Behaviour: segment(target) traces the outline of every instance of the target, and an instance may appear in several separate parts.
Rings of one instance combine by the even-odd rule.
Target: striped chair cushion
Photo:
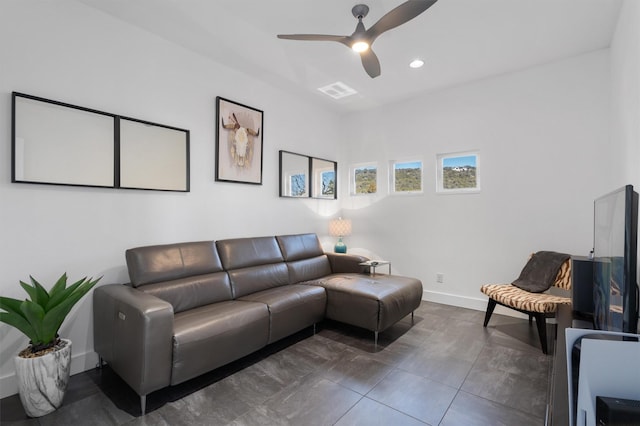
[[[563,297],[552,295],[545,293],[531,293],[510,284],[489,284],[481,286],[481,291],[490,298],[502,304],[516,309],[533,312],[546,313],[551,313],[556,311],[558,304],[571,304],[571,299],[567,297]]]
[[[531,293],[510,284],[488,284],[481,287],[481,292],[499,303],[516,309],[533,312],[546,313],[551,313],[555,312],[559,304],[571,304],[571,298],[557,296],[546,293]],[[571,260],[569,259],[562,264],[553,286],[567,290],[571,290]]]

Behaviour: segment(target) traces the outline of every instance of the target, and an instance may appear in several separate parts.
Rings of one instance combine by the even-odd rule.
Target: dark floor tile
[[[274,418],[292,425],[332,425],[346,413],[360,400],[362,396],[331,381],[318,376],[313,376],[302,381],[295,386],[290,387],[280,392],[263,404],[263,408],[256,408],[258,412],[271,413]]]
[[[182,404],[183,410],[199,420],[197,424],[225,424],[230,422],[248,411],[252,408],[252,404],[246,401],[252,396],[256,396],[255,404],[264,401],[268,396],[261,392],[255,390],[256,386],[245,387],[237,384],[243,381],[239,376],[243,372],[240,372],[235,375],[222,380],[203,389],[193,393],[179,400]],[[265,387],[264,392],[268,392],[269,387]],[[260,383],[265,384],[262,380]]]
[[[290,383],[301,379],[307,375],[315,371],[318,367],[327,361],[308,352],[299,350],[295,347],[290,347],[271,355],[267,358],[263,359],[250,367],[257,369],[262,375],[274,378],[279,383],[284,386]]]
[[[27,419],[17,395],[0,400],[0,424],[5,425],[154,425],[234,425],[367,424],[417,425],[422,424],[463,425],[525,425],[542,424],[551,357],[542,355],[535,326],[522,319],[494,314],[488,328],[482,327],[484,312],[424,302],[416,309],[413,321],[409,315],[380,334],[377,347],[370,331],[330,321],[319,324],[316,335],[310,327],[237,361],[183,383],[153,392],[147,398],[147,415],[140,416],[140,397],[107,366],[72,376],[63,407],[51,414],[37,419]],[[553,327],[549,326],[551,341]]]
[[[342,357],[327,365],[328,368],[322,370],[321,374],[326,378],[345,387],[363,395],[367,393],[391,371],[393,367],[379,361],[372,356],[361,354],[353,350],[344,353]]]
[[[68,405],[64,405],[52,413],[38,419],[41,426],[75,425],[86,425],[105,426],[120,425],[130,420],[134,417],[119,409],[104,394],[99,393],[80,400]]]
[[[461,391],[456,396],[446,414],[442,420],[440,426],[537,426],[544,424],[544,419],[539,417],[534,417],[529,414],[508,407],[476,396],[470,395]]]
[[[474,341],[468,343],[464,342],[457,342],[444,335],[437,338],[433,338],[423,346],[420,350],[415,352],[400,363],[397,368],[447,385],[455,388],[459,388],[472,367],[475,360],[471,354],[479,354],[482,349],[482,343]]]
[[[212,422],[210,418],[204,418],[194,411],[189,410],[189,407],[181,400],[177,401],[168,403],[156,410],[143,416],[136,417],[126,423],[122,426],[188,426],[209,424],[210,425],[222,423]]]
[[[478,359],[462,386],[462,390],[468,393],[541,417],[545,415],[547,400],[548,372],[549,364],[545,355],[537,355],[508,348],[486,348]]]
[[[317,333],[311,337],[303,340],[290,347],[289,350],[300,351],[300,352],[308,355],[314,363],[319,364],[325,361],[331,361],[336,359],[341,356],[342,353],[350,347],[347,344],[341,343]],[[328,330],[327,334],[336,333]]]
[[[277,413],[272,411],[268,406],[256,406],[251,410],[226,425],[229,426],[293,426],[296,424],[290,422],[287,418],[282,416]]]
[[[526,320],[511,318],[512,320],[493,325],[490,323],[487,328],[491,334],[489,341],[490,345],[507,346],[521,350],[530,350],[542,354],[540,340],[535,322],[531,324]],[[547,342],[549,355],[553,353],[553,348],[555,331],[553,325],[547,323]]]
[[[417,352],[421,350],[421,343],[426,337],[426,333],[422,335],[415,335],[409,339],[405,339],[405,336],[398,339],[391,345],[377,348],[379,349],[373,354],[369,354],[377,360],[391,366],[396,366]]]
[[[367,395],[367,397],[431,425],[438,425],[457,392],[454,388],[399,370],[394,370],[371,391]]]
[[[346,414],[334,425],[339,426],[354,426],[358,425],[367,426],[423,426],[427,424],[387,406],[379,403],[368,398],[363,398]]]
[[[535,379],[545,378],[548,373],[551,363],[551,358],[537,351],[524,351],[507,347],[498,347],[486,346],[477,358],[474,368],[489,369],[498,370],[518,375],[526,378]]]
[[[318,334],[332,341],[340,343],[349,347],[355,349],[370,353],[374,353],[383,348],[382,341],[380,345],[376,346],[374,338],[374,332],[357,327],[328,320],[323,323],[323,328]]]
[[[265,370],[256,364],[248,367],[213,384],[202,390],[202,395],[218,399],[222,394],[235,398],[248,404],[259,404],[265,401],[274,394],[282,390],[291,383],[283,380],[284,374],[278,377],[265,373]]]
[[[4,425],[19,426],[38,425],[37,419],[31,419],[26,415],[18,394],[17,394],[4,398],[0,402],[0,424]]]

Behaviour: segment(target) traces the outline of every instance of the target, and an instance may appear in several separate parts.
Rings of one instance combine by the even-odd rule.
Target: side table
[[[391,275],[391,263],[390,261],[380,260],[368,260],[370,261],[366,261],[359,264],[361,266],[366,266],[370,268],[370,275],[373,275],[372,276],[376,274],[376,268],[379,266],[388,265],[388,274]]]

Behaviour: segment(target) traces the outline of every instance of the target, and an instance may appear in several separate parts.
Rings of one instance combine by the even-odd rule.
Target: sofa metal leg
[[[146,395],[141,395],[140,398],[141,411],[141,415],[144,416],[146,412]]]
[[[374,347],[377,348],[378,336],[378,331],[374,331]]]
[[[487,327],[489,321],[496,306],[497,302],[494,300],[490,298],[488,302],[483,327]]]
[[[411,314],[411,321],[413,325],[414,323],[414,311],[412,311]]]
[[[313,333],[315,336],[316,332],[316,323],[314,323],[313,326]]]

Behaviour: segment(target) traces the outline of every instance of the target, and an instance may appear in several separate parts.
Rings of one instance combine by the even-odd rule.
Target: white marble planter
[[[60,349],[39,357],[31,358],[14,357],[20,399],[27,415],[31,417],[39,417],[52,412],[62,405],[70,374],[71,352],[71,341],[66,339],[60,339],[67,344]]]

